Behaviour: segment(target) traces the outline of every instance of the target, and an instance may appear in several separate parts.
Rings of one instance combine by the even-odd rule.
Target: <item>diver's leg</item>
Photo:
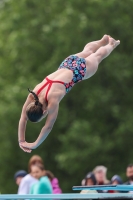
[[[86,73],[84,79],[86,79],[92,76],[93,75],[94,75],[98,68],[98,66],[102,60],[106,58],[106,57],[110,55],[110,54],[120,43],[120,42],[118,39],[117,41],[111,37],[109,37],[109,43],[105,46],[100,47],[97,51],[86,58],[85,57],[86,63]]]
[[[104,35],[101,40],[91,42],[87,44],[86,45],[83,50],[82,52],[75,54],[77,56],[82,58],[86,58],[87,57],[93,53],[94,53],[102,46],[104,46],[108,44],[109,40],[109,36],[108,35]]]

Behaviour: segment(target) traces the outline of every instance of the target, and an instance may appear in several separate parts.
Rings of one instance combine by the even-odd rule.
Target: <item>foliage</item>
[[[133,11],[132,13],[133,0],[128,0],[128,4],[123,0],[119,1],[115,0],[83,0],[85,1],[75,0],[64,1],[58,0],[37,0],[23,0],[19,1],[11,0],[0,0],[0,69],[1,73],[0,80],[0,94],[1,102],[0,107],[1,127],[0,142],[1,140],[0,151],[1,168],[0,177],[0,189],[1,193],[16,193],[17,189],[13,177],[16,170],[23,169],[27,169],[27,163],[32,154],[39,154],[44,160],[46,168],[49,169],[59,178],[60,184],[64,192],[71,192],[72,185],[79,185],[83,177],[97,165],[102,164],[108,167],[108,175],[110,179],[113,174],[120,174],[125,180],[125,168],[132,160],[133,155],[132,148],[132,143],[133,119],[132,112],[133,108],[132,101],[133,95],[132,90],[133,64],[132,49],[133,44],[132,27]],[[106,59],[100,64],[98,72],[90,80],[79,83],[61,102],[59,114],[58,118],[52,131],[44,143],[30,155],[25,153],[18,147],[17,136],[18,123],[22,107],[27,95],[27,87],[33,88],[38,83],[48,74],[56,70],[61,62],[66,56],[81,51],[84,45],[91,41],[100,39],[106,33],[121,41],[121,45]],[[38,124],[33,124],[29,123],[27,127],[26,137],[27,141],[31,142],[35,140],[44,122]]]

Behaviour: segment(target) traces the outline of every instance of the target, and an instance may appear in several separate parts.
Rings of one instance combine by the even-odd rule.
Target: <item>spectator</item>
[[[94,173],[90,172],[86,175],[85,180],[85,185],[87,186],[96,185],[96,179]]]
[[[123,184],[123,182],[120,176],[116,175],[114,175],[111,179],[111,184],[114,185],[118,185]],[[111,193],[118,193],[122,191],[116,191],[112,190],[108,192]]]
[[[81,182],[84,184],[84,186],[91,186],[96,185],[96,179],[94,173],[90,172],[89,172],[84,179],[85,180]],[[81,193],[95,193],[98,191],[92,190],[82,190]],[[83,182],[84,182],[85,183],[83,183]]]
[[[126,175],[128,179],[127,182],[123,183],[126,185],[133,185],[133,164],[129,164],[126,169]],[[133,193],[133,191],[129,191],[129,193]]]
[[[111,179],[111,184],[114,185],[123,184],[123,182],[120,176],[116,175],[114,175]]]
[[[98,166],[94,168],[93,172],[95,175],[97,183],[97,185],[103,185],[111,183],[110,182],[107,178],[106,176],[107,172],[107,168],[104,166]]]
[[[59,181],[58,180],[53,174],[51,171],[46,170],[46,175],[49,179],[51,183],[53,192],[54,194],[58,194],[62,193],[62,191],[59,185]]]
[[[102,166],[98,166],[94,168],[93,172],[96,178],[96,182],[98,182],[95,184],[100,185],[105,185],[110,183],[110,182],[107,178],[106,176],[107,172],[107,168],[106,167],[101,165]],[[99,193],[106,192],[108,191],[106,191],[98,190]]]
[[[31,173],[33,177],[39,180],[38,182],[34,183],[31,187],[30,194],[52,194],[52,187],[51,183],[49,179],[46,175],[46,171],[44,170],[44,166],[41,164],[34,164],[36,165],[32,165],[31,168]]]
[[[124,184],[129,185],[133,185],[133,164],[129,164],[131,165],[128,165],[126,171],[126,175],[128,179],[128,181]]]
[[[17,171],[14,175],[14,178],[17,185],[19,186],[21,181],[23,177],[27,175],[27,172],[23,170],[21,170]]]
[[[18,193],[19,194],[28,194],[30,193],[30,189],[32,184],[38,182],[38,180],[31,175],[31,166],[36,164],[38,163],[43,165],[43,161],[41,157],[37,155],[33,155],[29,161],[28,166],[29,174],[26,175],[22,180],[19,186]]]
[[[33,155],[29,161],[28,166],[28,170],[30,174],[31,170],[31,165],[38,164],[43,164],[44,165],[42,158],[38,155]]]

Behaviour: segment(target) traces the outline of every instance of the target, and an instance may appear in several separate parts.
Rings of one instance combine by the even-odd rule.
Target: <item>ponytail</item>
[[[37,95],[31,90],[28,88],[29,93],[31,93],[34,97],[36,107],[37,106],[41,106],[42,108],[42,105],[39,101],[39,99]]]

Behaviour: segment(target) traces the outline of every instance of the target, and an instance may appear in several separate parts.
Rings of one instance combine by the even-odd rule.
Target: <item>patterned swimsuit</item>
[[[78,56],[72,55],[68,57],[61,63],[61,64],[58,69],[66,68],[72,71],[73,73],[73,77],[72,81],[68,83],[64,83],[66,89],[66,93],[70,91],[73,86],[78,82],[79,82],[84,78],[86,71],[86,62],[84,58],[79,58]]]
[[[77,56],[72,55],[68,57],[67,57],[61,64],[58,69],[59,70],[63,68],[66,68],[72,71],[73,72],[73,76],[72,81],[68,83],[64,83],[63,81],[54,80],[50,80],[47,76],[45,79],[46,79],[46,83],[40,87],[36,94],[39,95],[40,91],[41,92],[47,85],[48,87],[46,91],[45,98],[47,102],[48,100],[48,94],[53,83],[59,83],[64,85],[66,89],[66,92],[67,94],[76,83],[81,81],[84,77],[86,72],[86,62],[84,58],[80,58]]]

